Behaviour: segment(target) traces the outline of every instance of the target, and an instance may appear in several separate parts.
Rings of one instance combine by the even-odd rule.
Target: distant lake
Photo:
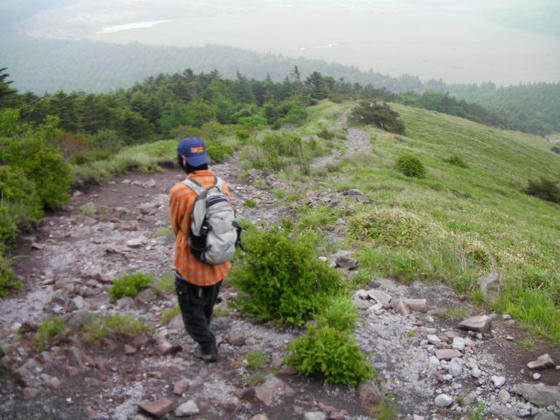
[[[267,10],[262,8],[217,16],[184,18],[166,21],[143,22],[107,28],[89,38],[118,43],[139,42],[152,45],[197,46],[219,44],[294,57],[314,58],[356,66],[365,71],[372,70],[395,76],[405,73],[420,76],[423,80],[441,79],[449,83],[461,83],[493,81],[499,85],[538,81],[560,82],[560,37],[536,33],[498,25],[476,16],[442,11],[418,12],[413,16],[389,9],[379,13],[373,10],[339,9],[334,16],[332,10],[294,7]]]

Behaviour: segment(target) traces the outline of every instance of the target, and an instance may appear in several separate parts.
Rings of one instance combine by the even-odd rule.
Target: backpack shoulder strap
[[[219,190],[223,192],[224,182],[220,177],[215,176],[214,184]]]
[[[182,183],[186,186],[190,188],[199,196],[205,191],[205,188],[195,180],[191,177],[187,177]]]

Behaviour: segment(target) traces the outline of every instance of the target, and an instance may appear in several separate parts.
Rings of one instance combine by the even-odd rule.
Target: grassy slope
[[[406,281],[419,280],[440,280],[455,286],[460,293],[469,293],[478,301],[481,297],[476,284],[477,277],[497,269],[503,276],[505,287],[504,297],[493,306],[525,322],[535,331],[560,343],[560,313],[557,309],[560,298],[560,206],[521,193],[528,180],[543,175],[557,180],[560,174],[560,156],[549,151],[549,144],[540,138],[520,133],[495,129],[466,120],[430,111],[394,104],[393,108],[401,114],[407,128],[406,136],[396,136],[371,127],[362,127],[370,136],[372,151],[348,157],[327,171],[312,171],[311,179],[299,173],[281,173],[287,180],[299,182],[307,188],[333,188],[340,191],[357,187],[373,200],[373,204],[364,205],[353,203],[355,210],[341,214],[332,209],[320,208],[304,211],[300,226],[320,227],[335,221],[340,217],[348,221],[346,243],[338,246],[353,247],[360,260],[362,268],[355,282],[367,282],[375,276],[394,276]],[[77,168],[75,173],[85,178],[101,172],[106,176],[135,166],[135,162],[142,162],[139,168],[152,169],[155,161],[173,159],[176,141],[165,141],[131,148],[119,153],[108,162],[96,163],[96,169]],[[310,117],[305,125],[288,131],[305,136],[317,134],[325,127],[342,137],[341,131],[334,131],[334,123],[351,104],[335,104],[325,101],[310,110]],[[421,159],[428,171],[425,179],[406,178],[395,169],[395,160],[404,153],[413,153]],[[444,161],[452,155],[458,155],[468,164],[469,168],[461,168]],[[340,147],[342,140],[335,138],[327,143],[332,147]]]
[[[504,298],[495,305],[496,309],[508,312],[531,325],[535,331],[560,341],[560,315],[556,308],[560,299],[560,234],[560,206],[521,193],[528,181],[541,176],[556,179],[560,176],[560,156],[549,151],[549,144],[540,138],[516,132],[495,129],[466,120],[425,110],[393,104],[393,108],[401,114],[407,128],[406,136],[397,136],[369,127],[363,127],[371,137],[372,154],[354,156],[344,161],[337,172],[323,174],[322,185],[335,185],[336,189],[359,188],[377,204],[358,207],[356,213],[350,216],[349,240],[359,254],[362,268],[358,281],[368,281],[373,276],[388,275],[407,280],[442,280],[480,300],[475,281],[478,277],[495,269],[502,273],[505,285]],[[427,177],[421,180],[404,177],[394,167],[396,159],[404,153],[411,153],[419,157],[427,168]],[[444,160],[456,154],[468,164],[468,168],[457,167]],[[323,106],[323,116],[341,109],[340,105]],[[315,128],[319,125],[317,116],[310,124]],[[369,235],[351,234],[365,230]]]

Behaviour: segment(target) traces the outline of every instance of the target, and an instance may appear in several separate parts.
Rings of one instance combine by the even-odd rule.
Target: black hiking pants
[[[186,330],[193,340],[199,344],[203,353],[208,354],[213,354],[217,353],[216,338],[209,328],[214,306],[217,299],[222,281],[210,286],[199,286],[189,283],[182,278],[176,275],[175,284],[178,300]]]

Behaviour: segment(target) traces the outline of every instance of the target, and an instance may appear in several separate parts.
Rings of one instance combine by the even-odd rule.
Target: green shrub
[[[86,342],[90,342],[102,339],[111,334],[117,335],[122,337],[131,338],[135,337],[142,333],[153,332],[154,328],[147,323],[144,319],[137,319],[131,316],[118,313],[105,316],[98,316],[90,314],[81,328],[81,333],[83,338]]]
[[[159,281],[155,283],[154,288],[157,292],[162,294],[165,293],[169,293],[175,290],[175,276],[171,273],[169,272],[162,276]]]
[[[61,205],[69,200],[68,191],[73,181],[71,175],[70,167],[64,162],[61,154],[47,143],[54,140],[58,132],[57,126],[58,122],[57,118],[47,117],[44,123],[35,130],[27,130],[11,137],[2,138],[2,148],[0,148],[0,162],[16,167],[22,170],[26,177],[35,184],[36,192],[44,208],[53,210],[58,209]]]
[[[372,378],[373,370],[372,366],[368,364],[364,355],[354,340],[346,331],[339,331],[334,328],[326,326],[320,327],[312,324],[307,327],[306,335],[300,337],[290,344],[287,349],[289,353],[285,359],[285,363],[294,367],[305,376],[320,375],[326,383],[337,383],[356,386],[361,382]]]
[[[259,232],[255,229],[250,229],[244,233],[243,241],[247,251],[239,260],[231,277],[232,284],[241,291],[237,304],[245,312],[259,321],[276,320],[282,323],[300,325],[317,313],[324,304],[326,297],[334,293],[341,285],[339,273],[334,269],[330,268],[315,256],[312,241],[303,235],[292,235],[290,238],[286,232],[278,229],[268,232]]]
[[[232,156],[234,150],[232,145],[221,142],[216,141],[207,142],[207,152],[213,161],[218,162],[222,161]]]
[[[40,351],[47,347],[51,340],[59,334],[64,333],[66,329],[65,321],[59,317],[55,317],[49,320],[45,320],[38,328],[37,332],[35,336],[34,344],[36,348]]]
[[[249,352],[246,357],[247,364],[247,368],[253,371],[260,369],[265,366],[266,360],[266,354],[259,350],[254,350],[250,352]]]
[[[238,140],[242,141],[242,142],[250,138],[250,133],[246,130],[236,130],[235,134]]]
[[[367,213],[360,213],[350,219],[348,229],[349,236],[355,239],[364,241],[373,240],[378,243],[391,247],[398,247],[403,246],[410,247],[422,234],[425,228],[424,224],[419,217],[414,214],[398,208],[392,208],[390,209],[377,209]]]
[[[458,155],[454,155],[445,160],[449,164],[463,168],[467,168],[469,167],[467,163],[459,156]]]
[[[304,144],[300,137],[286,133],[275,133],[266,137],[262,142],[256,141],[245,148],[241,155],[241,159],[247,161],[249,166],[269,172],[275,172],[280,170],[289,166],[299,166],[303,171],[308,165],[310,159],[306,155]]]
[[[398,159],[396,164],[399,171],[405,175],[409,177],[424,178],[426,174],[425,168],[423,164],[416,156],[412,155],[403,155]]]
[[[14,281],[13,278],[14,274],[11,268],[9,262],[4,255],[0,254],[0,297],[6,297],[11,289],[22,289],[24,284],[20,281]]]
[[[13,244],[17,238],[19,230],[27,231],[31,229],[33,225],[39,222],[43,215],[43,211],[41,203],[36,191],[35,184],[28,179],[21,169],[11,166],[0,166],[0,194],[1,198],[0,217],[0,242]]]
[[[149,283],[153,281],[153,275],[142,273],[134,273],[123,276],[121,279],[115,280],[109,290],[109,295],[112,301],[125,296],[135,297],[139,292],[147,287]]]
[[[323,128],[318,134],[318,136],[324,139],[329,140],[333,139],[336,136],[332,132],[325,128]]]
[[[362,102],[350,113],[350,119],[355,122],[363,124],[373,125],[386,131],[399,134],[405,134],[405,124],[400,120],[400,116],[397,112],[392,110],[386,103],[380,104],[373,100],[360,101]]]
[[[544,200],[556,203],[560,203],[560,189],[557,184],[557,183],[550,179],[541,176],[539,180],[529,180],[529,183],[525,193],[536,197]]]
[[[251,208],[256,208],[257,206],[257,202],[253,199],[247,199],[243,204],[243,206]]]
[[[325,301],[321,310],[316,316],[317,321],[319,326],[324,326],[333,328],[339,331],[350,333],[354,331],[356,324],[360,319],[357,308],[353,303],[350,297],[342,295],[335,295],[330,297]]]

